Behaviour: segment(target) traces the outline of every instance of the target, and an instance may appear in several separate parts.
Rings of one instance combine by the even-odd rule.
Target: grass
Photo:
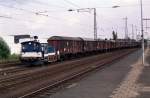
[[[19,55],[15,54],[11,54],[8,58],[4,59],[5,58],[0,59],[0,63],[4,63],[15,62],[19,61]]]

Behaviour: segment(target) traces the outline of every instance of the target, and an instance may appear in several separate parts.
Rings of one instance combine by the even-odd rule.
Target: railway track
[[[37,75],[37,74],[42,73],[44,71],[44,72],[48,72],[49,74],[53,74],[57,72],[61,71],[65,69],[76,67],[78,65],[79,67],[79,63],[76,64],[73,64],[77,61],[80,62],[78,61],[80,60],[77,60],[67,63],[62,64],[64,65],[60,64],[51,66],[43,68],[30,70],[19,73],[14,74],[10,76],[5,76],[5,77],[0,79],[0,81],[1,79],[0,84],[4,86],[4,84],[6,88],[6,84],[6,83],[10,85],[7,85],[7,87],[10,86],[11,86],[19,82],[22,83],[20,82],[24,82],[30,79],[31,77],[28,76],[32,76],[32,78],[36,77],[38,78]],[[104,55],[104,53],[102,57],[103,57],[103,58],[108,56],[109,55],[111,54]],[[44,75],[48,73],[43,73],[43,76]],[[12,83],[12,81],[15,81],[15,80],[17,81]],[[51,71],[49,73],[49,70],[53,70]],[[81,62],[81,64],[83,63],[85,62]],[[87,64],[90,62],[86,62]],[[40,77],[42,74],[41,75],[38,75]],[[17,80],[22,79],[19,81]],[[59,68],[60,66],[61,68],[61,69]],[[66,67],[67,66],[69,67]]]
[[[22,64],[18,61],[14,62],[12,62],[0,63],[0,69],[10,67],[15,66],[19,64]]]
[[[38,70],[37,66],[35,67],[27,67],[24,65],[18,62],[14,63],[14,62],[10,63],[5,63],[0,65],[0,78],[5,77],[7,76],[5,75],[9,76],[9,75],[13,76],[11,75],[15,76],[15,74],[19,74],[17,73],[25,71],[33,70],[37,68]],[[108,55],[106,54],[101,54],[106,56]],[[51,65],[57,64],[55,63]],[[66,62],[65,60],[64,62]]]
[[[13,69],[8,68],[7,70],[2,70],[7,73],[7,72],[10,73],[11,73],[11,75],[3,77],[0,77],[1,80],[5,80],[3,79],[13,81],[14,78],[14,80],[20,77],[28,77],[26,76],[30,75],[34,74],[32,75],[36,74],[35,75],[42,72],[44,70],[46,73],[48,70],[54,70],[60,67],[63,68],[63,66],[65,67],[66,66],[73,67],[69,65],[73,64],[73,66],[79,65],[77,64],[75,65],[74,63],[78,61],[80,61],[80,58],[79,60],[75,60],[74,62],[74,60],[68,63],[68,61],[65,61],[63,65],[62,64],[57,64],[43,67],[37,68],[32,67],[30,71],[29,68],[30,70],[30,66],[27,71],[22,72],[18,73],[13,73],[11,72],[16,72],[24,70],[24,67],[16,67]],[[108,53],[106,54],[101,54],[101,58],[98,59],[100,59],[108,56],[112,53]],[[57,70],[60,71],[60,70],[61,69]],[[50,72],[52,73],[53,71]],[[61,70],[63,70],[62,68]],[[8,70],[9,69],[11,70]]]
[[[51,66],[44,67],[32,70],[20,72],[20,73],[12,75],[13,76],[8,76],[1,78],[0,79],[0,97],[5,98],[9,98],[13,96],[13,98],[18,98],[16,97],[23,98],[28,98],[50,87],[55,86],[66,81],[93,70],[98,68],[104,65],[112,62],[112,61],[117,59],[133,51],[135,51],[134,49],[130,49],[130,51],[128,50],[124,50],[116,52],[108,53],[104,55],[93,56],[92,58],[90,57],[84,58],[80,60],[78,60],[67,62],[62,63]],[[114,56],[115,55],[117,56]]]
[[[14,66],[6,68],[2,68],[0,71],[0,78],[6,77],[7,76],[11,76],[19,73],[24,71],[28,71],[34,69],[34,67],[24,67],[20,65],[16,66]]]
[[[2,64],[1,62],[0,67],[0,77],[1,77],[11,74],[21,71],[25,70],[25,68],[23,68],[23,64],[19,63],[21,62],[18,62],[14,63],[16,62],[13,62],[9,63],[4,63]]]

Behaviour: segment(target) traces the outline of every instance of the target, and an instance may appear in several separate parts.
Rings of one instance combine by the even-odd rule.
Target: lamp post
[[[94,13],[94,40],[97,40],[97,25],[96,12],[96,8],[82,8],[80,9],[76,9],[77,12],[89,12],[93,11]],[[67,11],[74,11],[76,10],[70,9]]]
[[[70,9],[67,11],[71,11],[84,12],[89,12],[93,11],[94,13],[94,40],[97,40],[97,23],[96,12],[96,8],[83,8],[79,9],[73,10],[75,9]],[[110,8],[117,8],[121,6],[115,5],[117,6],[113,6]]]
[[[144,53],[144,35],[143,22],[143,6],[142,2],[143,4],[142,0],[140,0],[141,13],[141,31],[142,43],[142,64],[144,65],[145,60]]]

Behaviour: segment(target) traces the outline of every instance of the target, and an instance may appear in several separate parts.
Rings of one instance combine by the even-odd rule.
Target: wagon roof
[[[90,38],[81,38],[85,41],[96,41],[94,39]]]
[[[137,40],[129,39],[118,39],[115,41],[120,42],[127,42],[132,41],[130,42],[135,42]]]
[[[82,41],[82,38],[78,37],[71,37],[59,36],[53,36],[48,39],[49,40],[75,40]]]

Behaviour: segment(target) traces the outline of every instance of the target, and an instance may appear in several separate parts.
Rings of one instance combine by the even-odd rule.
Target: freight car
[[[20,60],[24,63],[33,63],[33,64],[37,63],[50,62],[54,62],[60,60],[68,59],[70,58],[79,56],[84,55],[89,55],[95,53],[111,51],[121,49],[128,48],[132,48],[139,47],[141,43],[134,40],[122,40],[124,39],[118,40],[95,40],[87,38],[75,37],[70,37],[56,36],[52,36],[46,41],[49,43],[41,43],[35,40],[34,41],[30,41],[22,42],[21,44],[22,48],[21,49],[21,53]]]

